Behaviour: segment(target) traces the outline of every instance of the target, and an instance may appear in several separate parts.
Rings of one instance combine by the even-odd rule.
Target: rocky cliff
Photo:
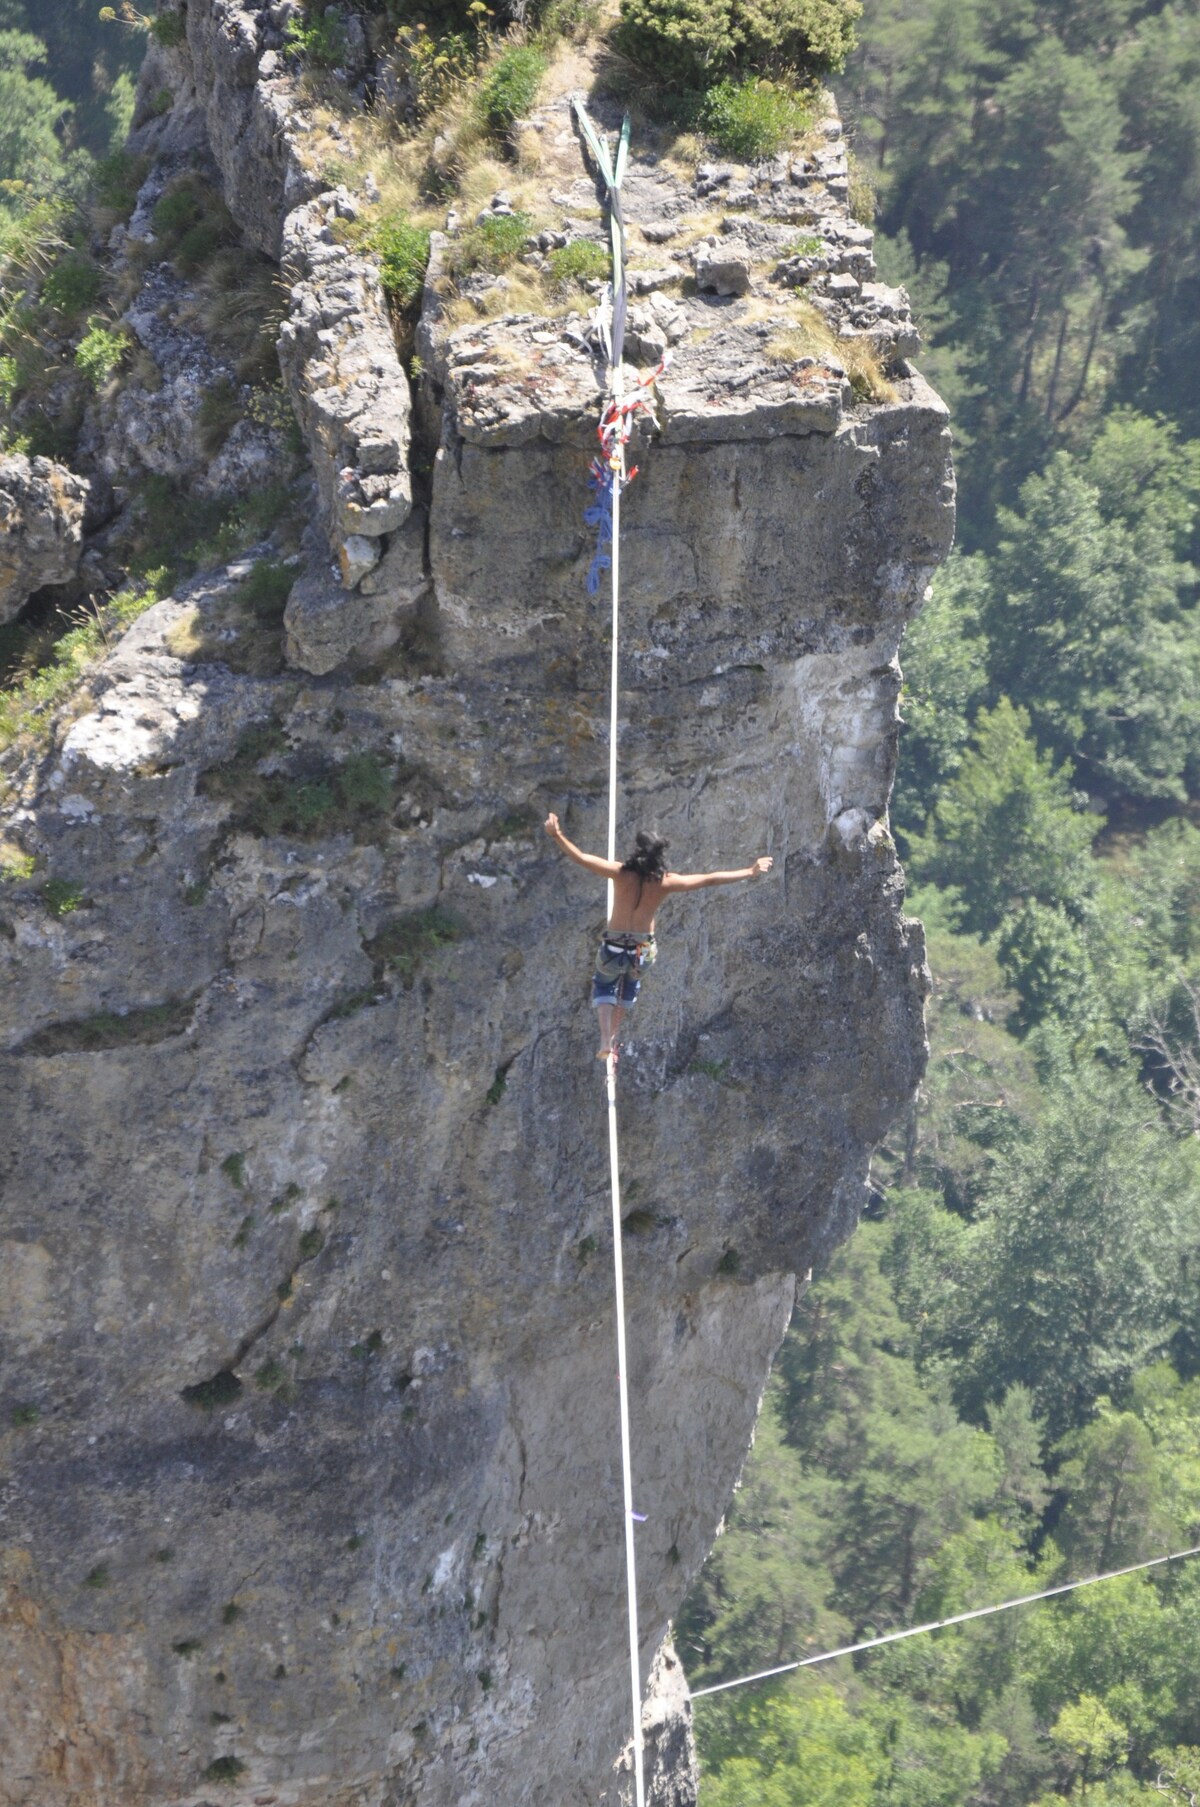
[[[494,294],[462,320],[439,279],[455,239],[435,239],[412,399],[371,257],[338,229],[364,206],[351,176],[328,190],[305,153],[305,99],[282,53],[280,6],[189,0],[186,43],[153,52],[142,95],[168,85],[174,103],[140,128],[150,198],[182,167],[213,171],[238,229],[289,285],[279,355],[312,468],[312,520],[271,656],[237,657],[258,554],[205,570],[139,618],[51,725],[10,753],[4,836],[22,859],[0,896],[3,1453],[0,1800],[12,1807],[451,1807],[588,1807],[627,1799],[622,1543],[603,1106],[585,987],[603,896],[540,835],[548,807],[585,846],[604,841],[607,606],[583,585],[592,547],[580,520],[601,371],[585,301],[568,314],[516,313]],[[903,628],[949,543],[953,510],[945,410],[907,361],[915,344],[902,295],[873,282],[869,232],[849,219],[841,130],[830,116],[809,156],[748,169],[633,157],[627,207],[638,293],[630,350],[646,364],[675,349],[626,508],[621,830],[657,823],[683,868],[776,856],[770,881],[673,904],[621,1071],[633,1437],[647,1718],[659,1807],[695,1800],[682,1676],[663,1639],[729,1502],[796,1281],[856,1221],[872,1145],[916,1084],[922,1057],[923,950],[887,830]],[[569,116],[580,58],[551,73],[534,119],[545,243],[602,235],[594,188]],[[152,349],[172,320],[147,204],[130,328]],[[135,458],[182,393],[169,378],[138,393],[142,439],[113,439],[119,406],[92,421],[94,459]],[[800,284],[823,329],[813,351],[788,340],[789,297]]]

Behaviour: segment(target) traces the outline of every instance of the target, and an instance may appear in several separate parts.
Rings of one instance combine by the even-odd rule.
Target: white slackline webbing
[[[606,1063],[606,1077],[619,1392],[630,1667],[636,1807],[644,1807],[645,1802],[635,1545],[625,1313],[615,1060],[611,1053]],[[613,475],[611,592],[612,598],[609,755],[608,860],[615,861],[617,803],[617,787],[620,486],[624,476],[623,452],[620,470]],[[608,906],[611,914],[614,886],[608,881]],[[619,394],[620,371],[614,374],[614,391]]]
[[[1085,1587],[1192,1557],[1200,1553],[1200,1545],[1060,1585],[1035,1593],[884,1635],[732,1680],[693,1690],[690,1696],[693,1700],[750,1684],[906,1639],[1073,1592]]]
[[[636,1807],[645,1807],[636,1564],[625,1313],[615,1056],[611,1052],[605,1066],[607,1100],[624,1519],[630,1677]],[[626,470],[619,417],[613,448],[620,461],[612,471],[611,546],[611,635],[607,859],[615,863],[616,845],[619,703],[620,498]],[[624,310],[623,232],[618,195],[628,148],[629,120],[624,122],[614,167],[605,142],[599,139],[581,103],[575,102],[580,125],[608,187],[613,261],[613,314],[609,324],[610,362],[609,377],[613,398],[619,401],[622,393],[621,350],[623,331],[617,329],[616,309]],[[612,912],[615,888],[611,878],[607,886],[608,916]]]

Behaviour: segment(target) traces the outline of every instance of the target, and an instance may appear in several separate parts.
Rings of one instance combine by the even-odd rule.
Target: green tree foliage
[[[19,200],[23,195],[38,196],[58,178],[63,166],[63,152],[58,132],[72,110],[46,79],[30,72],[45,62],[45,46],[29,33],[0,29],[0,190]]]
[[[685,1661],[704,1680],[746,1671],[870,1627],[933,1619],[1200,1540],[1200,911],[1197,441],[1200,436],[1200,9],[1181,0],[869,0],[845,88],[881,194],[883,272],[908,284],[932,344],[927,363],[955,415],[965,547],[939,575],[903,646],[905,731],[894,811],[933,970],[929,1066],[918,1096],[877,1157],[871,1217],[798,1309],[768,1400],[770,1419],[716,1558],[680,1623]],[[1200,1782],[1200,1706],[1193,1657],[1200,1631],[1200,1564],[1140,1575],[821,1670],[861,1741],[820,1746],[847,1798],[925,1807],[1193,1806]],[[705,1803],[806,1799],[782,1726],[815,1677],[751,1701],[733,1693],[699,1709]]]
[[[880,1263],[886,1236],[876,1226],[864,1226],[852,1244],[838,1254],[819,1295],[803,1301],[780,1364],[787,1437],[803,1459],[840,1482],[832,1541],[832,1602],[855,1626],[892,1624],[907,1617],[923,1584],[930,1562],[948,1535],[978,1505],[995,1494],[999,1464],[987,1435],[958,1423],[948,1398],[920,1386],[911,1355],[911,1338],[891,1298]]]
[[[623,0],[617,43],[626,55],[650,69],[663,83],[687,90],[702,90],[733,71],[828,70],[840,68],[854,43],[854,24],[861,11],[860,0]]]
[[[913,838],[912,866],[920,877],[958,886],[964,905],[964,925],[983,934],[994,930],[1012,909],[1029,899],[1052,907],[1076,903],[1091,890],[1090,851],[1095,826],[1076,809],[1066,773],[1032,739],[1029,714],[1002,697],[993,710],[981,709],[976,718],[973,745],[962,757],[954,776],[943,788],[922,835]]]
[[[1026,697],[1039,742],[1072,763],[1086,783],[1143,796],[1185,797],[1187,777],[1200,771],[1200,624],[1187,603],[1192,570],[1176,556],[1176,545],[1191,534],[1196,450],[1190,446],[1175,481],[1156,482],[1138,457],[1141,422],[1115,420],[1095,447],[1095,471],[1104,488],[1089,480],[1088,465],[1062,451],[1022,486],[1018,511],[1000,511],[1000,545],[990,565],[988,623],[994,680],[1004,691]]]
[[[956,399],[964,440],[987,451],[978,459],[968,452],[962,471],[969,537],[990,532],[992,511],[1057,442],[1095,420],[1106,399],[1146,400],[1189,417],[1194,432],[1200,394],[1192,348],[1200,267],[1196,198],[1200,185],[1200,127],[1194,100],[1200,57],[1200,21],[1191,6],[1123,0],[1083,8],[1042,0],[993,7],[982,0],[869,0],[848,81],[852,105],[878,165],[884,232],[903,241],[903,260],[930,277],[914,286],[939,295],[933,326],[938,349],[957,360]]]
[[[1081,1422],[1102,1393],[1110,1392],[1169,1341],[1184,1277],[1180,1260],[1200,1228],[1200,1193],[1193,1151],[1176,1140],[1130,1078],[1084,1067],[1054,1087],[1041,1117],[995,1172],[985,1194],[969,1274],[970,1296],[965,1305],[972,1345],[963,1365],[963,1395],[972,1403],[997,1398],[1016,1381],[1028,1387],[1053,1436]]]
[[[737,1736],[713,1744],[709,1760],[714,1771],[704,1790],[705,1807],[873,1807],[887,1762],[872,1727],[851,1713],[832,1687],[808,1688],[795,1684],[754,1700],[736,1723]]]
[[[905,830],[921,827],[921,801],[937,794],[957,771],[970,736],[972,715],[988,690],[988,645],[982,624],[989,590],[986,560],[954,553],[935,577],[931,597],[907,631],[904,647],[904,757],[898,769],[892,815]]]
[[[7,0],[9,14],[45,44],[47,72],[57,93],[71,104],[71,117],[67,148],[79,147],[97,157],[117,148],[127,129],[132,106],[132,86],[146,49],[144,31],[102,21],[97,0]],[[141,11],[153,12],[148,4]]]
[[[1055,1538],[1074,1572],[1099,1571],[1132,1563],[1162,1547],[1162,1537],[1170,1533],[1160,1510],[1159,1483],[1153,1440],[1148,1430],[1134,1412],[1116,1412],[1106,1401],[1095,1420],[1068,1434],[1058,1446],[1057,1486],[1066,1496],[1065,1508],[1056,1525]]]

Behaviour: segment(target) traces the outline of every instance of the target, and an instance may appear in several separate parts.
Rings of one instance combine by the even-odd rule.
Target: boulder
[[[736,297],[748,293],[751,286],[751,262],[747,247],[737,241],[726,241],[718,245],[702,244],[694,254],[694,271],[698,289],[725,297]]]
[[[81,555],[84,514],[89,488],[86,480],[50,459],[19,454],[0,455],[0,624],[13,618],[33,593],[44,586],[67,583],[76,576]]]

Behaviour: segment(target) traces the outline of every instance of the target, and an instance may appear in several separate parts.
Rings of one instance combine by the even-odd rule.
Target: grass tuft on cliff
[[[53,1056],[65,1053],[94,1053],[138,1045],[153,1045],[181,1034],[190,1026],[197,997],[192,996],[151,1006],[135,1007],[123,1012],[102,1011],[88,1017],[49,1025],[28,1038],[17,1051],[24,1055]]]
[[[793,366],[806,356],[825,363],[833,361],[843,366],[856,398],[866,402],[885,403],[895,401],[898,394],[867,338],[837,336],[810,301],[793,302],[786,324],[780,326],[766,342],[764,353],[771,362]]]
[[[406,771],[368,751],[354,753],[340,764],[322,761],[293,772],[281,765],[286,742],[277,728],[259,727],[245,734],[231,758],[200,775],[198,792],[231,804],[230,825],[261,838],[283,835],[305,840],[349,832],[359,843],[380,839],[391,825],[393,811]]]
[[[441,906],[436,904],[427,908],[398,915],[386,923],[374,938],[364,944],[366,952],[376,961],[381,970],[392,969],[406,984],[410,984],[420,966],[438,951],[463,939],[466,929],[459,919]]]

